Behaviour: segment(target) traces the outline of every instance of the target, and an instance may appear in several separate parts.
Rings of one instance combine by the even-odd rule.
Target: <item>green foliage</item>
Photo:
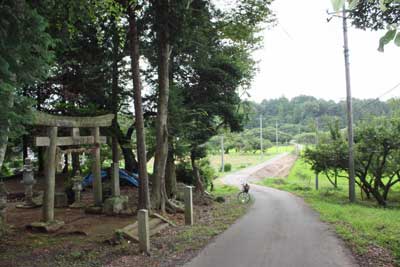
[[[177,64],[171,64],[170,96],[169,113],[169,134],[179,155],[188,154],[196,160],[206,157],[205,143],[215,136],[224,128],[229,129],[234,132],[243,129],[243,115],[240,111],[241,102],[239,90],[248,87],[255,72],[255,63],[251,56],[252,51],[262,40],[256,36],[260,25],[268,20],[270,14],[269,7],[270,1],[240,1],[232,10],[222,11],[208,1],[196,0],[185,4],[176,0],[176,9],[171,11],[170,18],[175,27],[170,40],[173,47],[170,60]],[[157,95],[157,85],[154,74],[154,70],[158,64],[157,49],[151,49],[157,46],[156,36],[149,30],[147,37],[145,55],[149,60],[149,67],[146,71],[151,79],[149,83],[154,89],[154,95]],[[154,11],[149,7],[148,16],[154,16]],[[238,26],[233,32],[232,25]]]
[[[189,161],[180,161],[176,166],[176,172],[177,180],[186,184],[193,185],[195,184],[193,172],[192,167]],[[200,175],[205,183],[206,186],[209,186],[211,183],[217,176],[215,169],[210,165],[210,161],[206,159],[203,159],[199,161],[199,169]]]
[[[241,191],[235,186],[233,186],[222,184],[216,184],[212,193],[212,194],[217,197],[222,196],[222,197],[225,196],[236,194],[235,195]]]
[[[296,135],[292,138],[297,142],[295,143],[302,144],[315,144],[316,140],[316,134],[314,133],[303,133]]]
[[[378,51],[383,52],[384,50],[384,46],[388,44],[393,40],[396,38],[397,39],[398,37],[395,36],[399,35],[397,33],[397,29],[391,29],[387,31],[386,34],[382,37],[381,38],[379,42],[379,46]]]
[[[0,146],[7,143],[9,133],[15,134],[23,131],[21,124],[29,120],[30,103],[22,96],[22,88],[26,86],[34,83],[46,76],[52,58],[52,54],[49,49],[53,41],[46,32],[47,24],[43,17],[39,15],[37,11],[33,9],[30,3],[24,0],[18,0],[14,1],[2,1],[0,4],[0,49],[0,104],[2,111],[0,114]]]
[[[274,142],[275,127],[277,121],[280,135],[287,134],[291,136],[306,132],[315,132],[315,121],[319,117],[319,131],[328,131],[330,122],[338,120],[340,129],[346,127],[346,101],[335,102],[331,100],[318,99],[312,96],[301,95],[290,99],[283,97],[276,99],[263,100],[260,104],[252,102],[247,102],[248,108],[248,116],[245,128],[249,129],[258,128],[260,115],[263,117],[263,124],[265,128],[265,134],[271,142]],[[353,112],[354,122],[357,124],[364,120],[377,116],[388,116],[396,107],[389,104],[390,101],[385,102],[374,99],[353,99]]]
[[[232,165],[230,163],[226,163],[224,166],[224,171],[226,172],[230,172],[232,169]]]
[[[345,0],[331,0],[334,11],[339,12],[337,11],[341,10],[345,2]]]
[[[354,145],[355,165],[355,173],[358,179],[356,181],[368,197],[373,197],[381,205],[386,206],[389,193],[392,187],[400,181],[400,143],[397,137],[400,133],[400,119],[395,117],[393,118],[377,118],[362,124],[356,128],[355,133]],[[304,154],[306,161],[311,164],[313,170],[317,173],[323,172],[332,184],[336,186],[337,177],[348,171],[348,149],[347,142],[340,132],[337,125],[331,128],[330,135],[323,140],[314,148],[307,148]]]
[[[68,115],[96,115],[108,112],[119,113],[118,121],[113,129],[107,131],[117,137],[122,149],[129,150],[132,141],[131,86],[130,62],[125,60],[131,50],[128,40],[128,18],[124,1],[86,1],[82,0],[66,1],[18,1],[2,1],[0,5],[0,75],[7,82],[0,84],[0,105],[7,108],[0,115],[0,128],[0,143],[6,143],[3,132],[8,132],[9,125],[21,125],[29,121],[28,112],[31,105],[45,112]],[[135,4],[142,55],[147,64],[143,64],[143,71],[150,94],[143,98],[146,128],[150,137],[154,129],[156,103],[158,96],[157,75],[156,71],[159,58],[159,41],[156,32],[160,26],[168,24],[173,28],[169,41],[173,48],[170,57],[170,101],[169,106],[170,118],[168,130],[171,144],[178,157],[192,156],[197,160],[206,156],[205,143],[225,127],[237,132],[243,128],[243,114],[241,110],[240,90],[248,88],[255,71],[255,63],[250,53],[262,43],[259,34],[262,25],[272,22],[273,17],[269,8],[270,0],[241,0],[230,10],[221,10],[206,0],[181,1],[171,0],[166,24],[156,20],[154,1],[128,1]],[[149,156],[156,146],[149,136]],[[20,139],[23,132],[14,130],[16,140]],[[102,153],[108,160],[110,153]],[[34,100],[28,103],[29,98]]]
[[[400,21],[400,5],[399,1],[395,0],[372,0],[368,1],[352,1],[357,3],[352,6],[352,10],[349,14],[353,24],[357,27],[363,29],[373,29],[371,30],[388,29],[384,36],[380,38],[378,51],[384,52],[384,46],[388,44],[393,41],[398,46],[400,46],[400,35],[398,26]]]
[[[232,149],[236,152],[255,153],[261,149],[260,145],[260,136],[259,129],[246,129],[242,132],[236,133],[232,132],[224,133],[224,144],[225,154],[229,154]],[[271,130],[267,129],[263,129],[263,148],[264,152],[272,147],[272,142],[275,142],[275,134]],[[210,152],[215,153],[220,150],[220,144],[221,136],[216,136],[207,141],[207,148]],[[288,142],[292,138],[288,135],[282,134],[282,138],[281,142]]]
[[[202,159],[199,164],[200,170],[200,174],[208,187],[211,183],[217,176],[215,169],[211,166],[210,161],[207,159]]]

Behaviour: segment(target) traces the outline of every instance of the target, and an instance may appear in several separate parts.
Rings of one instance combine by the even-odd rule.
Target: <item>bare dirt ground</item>
[[[278,155],[273,158],[266,161],[257,165],[243,169],[239,171],[232,173],[221,178],[222,183],[236,186],[240,187],[241,184],[248,182],[256,182],[267,177],[282,178],[286,177],[289,173],[293,165],[297,158],[297,156],[293,154],[287,153],[282,154]]]
[[[98,235],[112,234],[114,229],[125,225],[132,221],[133,216],[119,217],[115,218],[102,215],[85,214],[84,209],[56,208],[55,211],[55,219],[58,220],[64,221],[66,225],[63,230],[74,233],[75,229],[87,234]],[[17,204],[20,204],[23,199],[24,191],[23,186],[18,179],[13,179],[5,182],[9,195],[7,211],[7,222],[12,225],[13,225],[14,229],[24,230],[25,226],[33,222],[41,220],[42,211],[41,207],[30,209],[20,209],[16,208]],[[137,206],[137,189],[130,186],[121,186],[121,194],[129,196],[131,206]],[[89,188],[82,192],[82,201],[89,206],[93,201],[93,197],[92,190]],[[65,179],[61,176],[56,178],[56,191],[61,193],[64,189]],[[37,193],[44,190],[44,180],[39,178],[34,187],[34,191]],[[101,224],[97,223],[101,220]]]
[[[151,239],[151,257],[141,254],[137,244],[125,241],[117,244],[108,242],[114,235],[115,230],[135,222],[137,216],[112,216],[85,214],[84,210],[64,208],[55,209],[55,219],[65,221],[65,226],[59,231],[53,234],[33,233],[26,229],[27,224],[41,219],[41,208],[29,209],[17,209],[16,205],[23,200],[23,186],[18,178],[6,181],[6,186],[10,194],[7,210],[7,222],[11,227],[6,235],[1,237],[0,248],[0,267],[31,267],[60,266],[64,267],[93,266],[175,266],[185,263],[196,255],[199,249],[203,247],[215,236],[226,229],[239,217],[245,213],[247,206],[238,204],[235,196],[227,197],[224,203],[213,203],[209,205],[194,205],[195,226],[191,227],[184,226],[184,214],[165,214],[167,218],[175,223],[178,227],[169,227]],[[129,196],[131,207],[137,207],[137,189],[129,186],[121,186],[121,194]],[[92,189],[87,189],[82,195],[83,201],[88,204],[93,203]],[[63,191],[65,180],[61,177],[56,178],[56,191]],[[44,189],[44,182],[41,178],[34,187],[35,192],[39,191]]]
[[[283,178],[288,176],[292,167],[297,159],[297,155],[291,154],[285,154],[284,156],[280,157],[279,161],[274,161],[274,163],[272,164],[266,165],[265,167],[258,170],[250,175],[251,178],[256,179],[263,179],[271,177],[276,178]]]

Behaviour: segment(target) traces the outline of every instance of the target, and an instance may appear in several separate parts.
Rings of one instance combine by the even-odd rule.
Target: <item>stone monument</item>
[[[37,182],[34,178],[34,173],[31,159],[26,157],[23,172],[23,178],[21,182],[22,183],[24,184],[25,192],[25,196],[24,203],[16,206],[18,207],[16,208],[34,208],[38,206],[33,200],[33,185]]]
[[[73,208],[82,208],[84,207],[84,203],[81,200],[81,192],[83,188],[82,187],[82,182],[83,180],[81,176],[79,171],[78,170],[76,174],[72,179],[73,185],[72,189],[74,192],[74,203],[73,203],[68,207]]]

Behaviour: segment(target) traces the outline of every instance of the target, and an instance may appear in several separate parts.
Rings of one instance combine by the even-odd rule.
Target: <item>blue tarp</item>
[[[138,174],[133,173],[132,175],[128,174],[125,170],[121,170],[120,168],[119,173],[120,181],[128,183],[130,185],[137,187],[139,186],[139,183]],[[92,185],[93,180],[93,176],[92,173],[89,173],[84,179],[82,182],[82,185],[84,188],[90,185]],[[101,176],[102,180],[106,179],[108,176],[107,171],[103,170],[101,172]]]

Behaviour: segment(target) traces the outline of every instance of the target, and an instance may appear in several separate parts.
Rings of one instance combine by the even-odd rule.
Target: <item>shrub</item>
[[[287,184],[286,180],[279,178],[275,178],[277,179],[272,179],[273,183],[278,185],[282,185]]]
[[[232,165],[230,163],[226,163],[224,166],[224,171],[226,172],[230,172],[232,169]]]
[[[176,171],[177,179],[179,182],[183,182],[183,183],[192,185],[194,184],[194,180],[192,168],[190,162],[186,161],[180,161],[176,166]],[[199,165],[198,163],[200,175],[203,179],[205,187],[208,187],[211,183],[213,179],[217,176],[216,173],[214,169],[210,164],[209,160],[205,159],[201,159],[203,160],[199,160]]]
[[[193,184],[193,175],[191,166],[189,162],[185,161],[180,161],[176,166],[176,171],[177,181],[187,184]]]
[[[238,169],[242,169],[247,167],[249,165],[244,164],[242,166],[241,164],[238,168]]]
[[[298,191],[310,191],[313,189],[309,186],[302,185],[296,184],[294,185],[293,186],[293,190]]]
[[[199,161],[200,175],[202,176],[206,186],[207,188],[215,178],[216,177],[217,177],[215,169],[211,166],[210,161],[207,159],[203,159]]]

